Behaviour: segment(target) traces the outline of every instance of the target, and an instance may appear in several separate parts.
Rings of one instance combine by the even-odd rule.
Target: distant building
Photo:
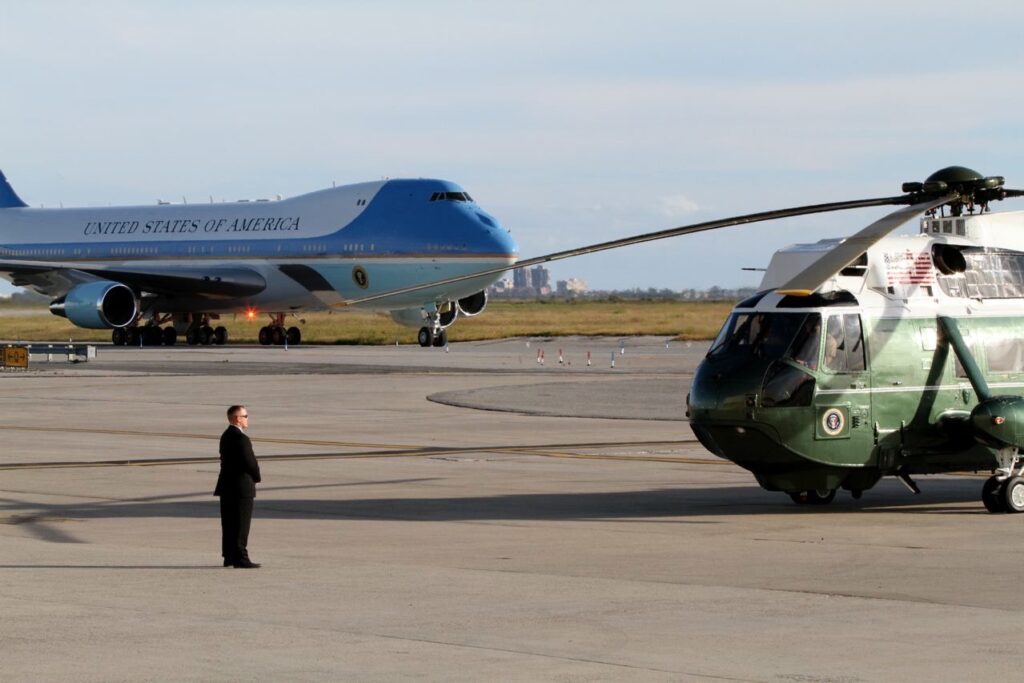
[[[550,273],[545,267],[538,265],[530,270],[531,278],[530,286],[539,290],[546,288],[550,289]]]
[[[513,273],[513,288],[517,290],[524,290],[530,288],[532,285],[531,272],[524,268],[520,269],[516,269]]]
[[[559,280],[556,284],[556,291],[559,296],[575,296],[583,294],[587,291],[587,286],[585,281],[577,278],[571,278],[567,280]]]

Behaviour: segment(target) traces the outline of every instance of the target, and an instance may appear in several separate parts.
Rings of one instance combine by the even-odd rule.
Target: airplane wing
[[[50,296],[59,296],[75,285],[98,280],[109,280],[122,283],[140,292],[169,295],[184,295],[215,299],[251,296],[263,291],[267,284],[262,275],[244,266],[212,265],[208,267],[163,265],[159,266],[134,265],[130,267],[98,265],[94,263],[58,263],[42,261],[0,260],[0,273],[18,287],[28,287]]]

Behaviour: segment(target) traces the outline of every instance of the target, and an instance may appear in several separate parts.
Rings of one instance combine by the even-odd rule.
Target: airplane
[[[85,329],[111,329],[114,345],[174,345],[181,335],[189,345],[226,344],[227,328],[212,325],[221,315],[233,313],[252,319],[266,311],[271,321],[259,331],[260,344],[300,344],[301,332],[297,326],[286,327],[286,316],[305,310],[348,307],[356,298],[370,298],[361,308],[386,311],[400,324],[419,328],[418,343],[424,347],[447,345],[447,329],[459,315],[476,316],[487,306],[487,288],[517,259],[518,247],[508,231],[459,186],[446,180],[392,179],[330,188],[281,200],[88,208],[29,208],[0,171],[0,277],[52,298],[50,311]],[[412,293],[379,297],[375,294],[496,267],[494,274],[423,288]]]
[[[981,490],[982,503],[989,512],[1024,512],[1024,395],[1024,212],[990,213],[990,202],[1024,195],[1024,190],[1007,189],[1001,176],[984,176],[966,167],[952,166],[932,174],[925,182],[904,183],[901,195],[789,208],[721,219],[639,235],[517,261],[516,268],[692,233],[788,217],[884,205],[906,205],[849,237],[784,248],[772,257],[757,294],[735,305],[694,376],[686,401],[691,428],[704,448],[747,469],[764,489],[785,492],[796,504],[825,505],[842,489],[858,499],[885,476],[895,476],[916,494],[920,490],[911,475],[964,471],[993,471]],[[924,214],[918,235],[889,235],[918,214]]]

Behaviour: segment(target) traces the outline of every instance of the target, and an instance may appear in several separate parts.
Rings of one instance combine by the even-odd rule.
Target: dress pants
[[[232,562],[240,560],[248,560],[247,545],[251,522],[254,498],[247,498],[220,496],[220,506],[222,533],[222,554],[225,560]]]

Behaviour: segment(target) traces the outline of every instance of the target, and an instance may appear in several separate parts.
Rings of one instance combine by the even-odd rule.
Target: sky
[[[964,165],[1024,188],[1024,4],[1006,1],[924,2],[585,1],[328,1],[0,2],[0,167],[25,201],[34,206],[89,206],[290,196],[338,184],[393,177],[434,177],[456,181],[516,236],[523,258],[640,233],[740,214],[807,204],[898,194],[900,185],[950,165]],[[593,289],[741,287],[758,285],[760,275],[740,269],[765,267],[774,251],[789,244],[849,234],[886,213],[883,208],[726,229],[552,263],[552,279],[583,278]],[[1021,199],[996,209],[1024,209]]]

